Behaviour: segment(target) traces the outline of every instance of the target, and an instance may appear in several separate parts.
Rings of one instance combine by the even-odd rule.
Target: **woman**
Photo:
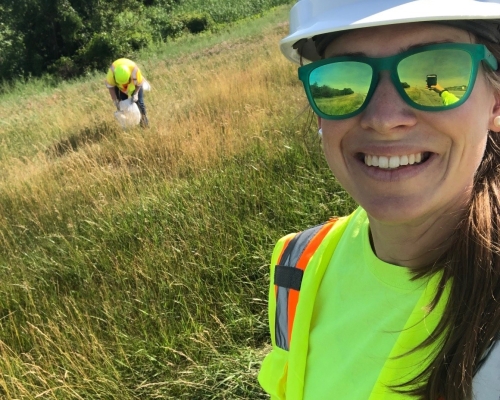
[[[312,109],[317,115],[326,159],[335,177],[360,206],[352,215],[281,239],[276,246],[271,263],[269,315],[273,348],[262,364],[259,380],[272,399],[458,399],[496,400],[500,399],[500,345],[496,345],[500,324],[500,81],[497,61],[500,57],[500,0],[486,2],[469,0],[449,1],[300,0],[291,10],[290,35],[281,41],[281,49],[288,59],[300,63],[299,74]]]

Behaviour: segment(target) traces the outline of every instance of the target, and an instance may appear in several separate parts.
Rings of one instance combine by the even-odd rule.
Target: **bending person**
[[[120,58],[112,63],[108,70],[106,78],[106,85],[109,91],[111,97],[117,109],[119,110],[119,102],[129,98],[138,105],[141,115],[141,119],[140,123],[141,127],[146,127],[149,125],[147,116],[146,107],[144,102],[143,87],[144,82],[146,81],[136,63],[126,58]]]

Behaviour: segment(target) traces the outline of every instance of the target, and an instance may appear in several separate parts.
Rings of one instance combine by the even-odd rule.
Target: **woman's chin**
[[[360,203],[367,213],[369,217],[385,224],[395,225],[400,224],[408,224],[417,223],[430,215],[435,214],[429,209],[424,209],[422,201],[417,199],[413,200],[400,198],[383,198],[378,200],[374,200],[365,204]]]

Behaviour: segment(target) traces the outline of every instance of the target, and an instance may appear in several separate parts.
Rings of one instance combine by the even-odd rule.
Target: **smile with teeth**
[[[413,154],[398,156],[388,156],[364,155],[364,162],[367,166],[371,166],[380,168],[385,169],[392,169],[408,165],[418,164],[424,161],[429,157],[429,153],[417,153]]]

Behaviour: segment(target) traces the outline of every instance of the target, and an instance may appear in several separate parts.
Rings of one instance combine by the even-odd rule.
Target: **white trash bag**
[[[143,90],[146,91],[151,91],[151,86],[149,82],[148,82],[145,78],[142,85]]]
[[[128,129],[133,127],[139,125],[141,118],[140,111],[136,103],[133,102],[129,99],[120,101],[119,105],[120,111],[115,111],[114,115],[117,121],[119,122],[123,129]]]

